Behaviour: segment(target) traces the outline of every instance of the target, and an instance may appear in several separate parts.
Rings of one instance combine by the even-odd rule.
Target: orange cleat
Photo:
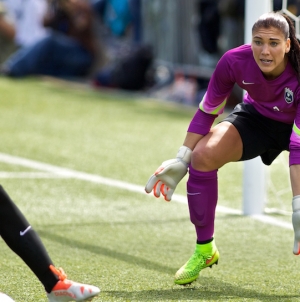
[[[51,302],[75,301],[90,301],[96,296],[100,293],[100,288],[90,285],[83,284],[72,281],[67,279],[67,277],[62,268],[58,269],[51,265],[50,266],[51,271],[59,277],[59,280],[55,286],[52,290],[51,293],[47,293],[48,301]]]

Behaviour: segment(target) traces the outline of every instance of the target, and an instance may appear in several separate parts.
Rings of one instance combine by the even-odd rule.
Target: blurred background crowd
[[[99,89],[106,87],[113,89],[122,89],[134,91],[143,91],[149,95],[191,105],[198,104],[204,93],[211,75],[218,60],[225,51],[244,43],[244,28],[245,0],[69,0],[0,0],[0,53],[1,75],[12,77],[23,77],[31,75],[45,75],[77,81],[84,81]],[[300,0],[288,0],[288,9],[297,17],[300,13]],[[234,105],[239,101],[242,92],[237,86],[227,105]],[[273,0],[274,10],[282,10],[282,0]]]

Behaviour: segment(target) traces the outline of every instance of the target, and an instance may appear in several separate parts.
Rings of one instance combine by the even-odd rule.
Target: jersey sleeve
[[[218,63],[214,72],[211,78],[206,92],[201,101],[199,105],[199,110],[195,114],[188,128],[188,132],[199,133],[197,134],[205,135],[208,133],[216,117],[220,114],[224,112],[225,104],[226,106],[227,99],[231,92],[235,83],[235,81],[231,71],[230,62],[230,54],[226,52],[222,57]]]
[[[232,67],[234,59],[231,52],[228,52],[223,55],[218,63],[214,72],[211,78],[206,92],[201,101],[199,105],[200,110],[208,114],[218,115],[224,112],[225,107],[228,99],[236,81]]]

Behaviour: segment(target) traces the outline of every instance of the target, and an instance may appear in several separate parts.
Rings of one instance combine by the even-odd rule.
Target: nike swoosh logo
[[[201,193],[200,192],[192,193],[187,192],[187,195],[201,195]]]
[[[241,82],[245,85],[251,85],[256,83],[246,82],[244,80]]]
[[[207,265],[211,264],[209,263],[212,262],[216,254],[216,251],[211,258],[206,259],[206,265]]]
[[[20,236],[24,236],[31,228],[31,226],[28,226],[24,231],[20,231]]]

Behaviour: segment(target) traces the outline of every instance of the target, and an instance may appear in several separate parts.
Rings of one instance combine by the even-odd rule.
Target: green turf
[[[149,195],[72,178],[2,178],[1,183],[25,214],[40,235],[56,265],[64,268],[70,279],[93,284],[101,287],[101,293],[96,301],[300,301],[299,278],[300,259],[292,255],[293,231],[261,223],[250,218],[231,214],[217,214],[215,239],[221,254],[219,265],[203,271],[198,281],[189,286],[183,287],[173,284],[174,273],[190,256],[194,249],[195,238],[194,229],[189,220],[187,205],[174,202],[168,203]],[[194,113],[194,109],[131,95],[96,91],[40,79],[12,80],[1,78],[0,85],[1,96],[0,109],[1,148],[0,152],[58,166],[144,186],[148,178],[161,162],[174,156],[182,142],[189,122]],[[0,289],[13,297],[16,302],[40,302],[47,301],[42,287],[26,265],[0,240]],[[220,205],[240,209],[242,200],[242,163],[232,163],[219,170],[220,188]],[[36,170],[0,162],[0,171],[15,172],[31,172]],[[185,178],[178,187],[176,193],[185,195]],[[286,193],[287,209],[290,204],[290,193]],[[279,175],[276,180],[278,186],[280,181]],[[291,218],[278,217],[287,221]]]

